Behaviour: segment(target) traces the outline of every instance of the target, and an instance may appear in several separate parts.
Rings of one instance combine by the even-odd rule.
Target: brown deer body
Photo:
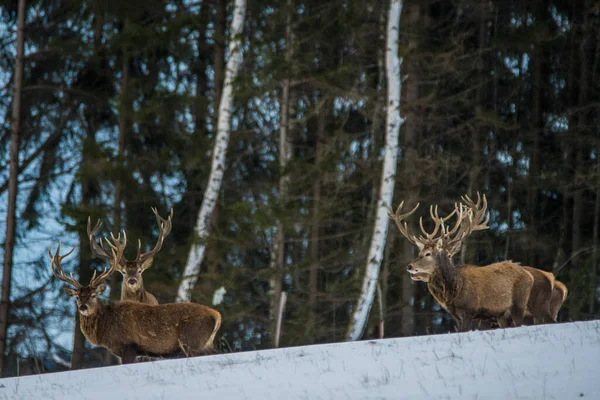
[[[116,270],[120,272],[123,276],[123,280],[121,290],[121,300],[133,301],[157,306],[158,302],[154,295],[145,290],[142,274],[147,269],[152,266],[153,258],[160,250],[164,240],[171,230],[172,226],[171,220],[173,215],[172,208],[170,215],[166,220],[160,217],[156,209],[151,208],[156,217],[159,228],[159,236],[155,247],[147,253],[141,253],[141,242],[138,240],[138,250],[136,259],[132,261],[126,260],[122,254],[116,263]],[[99,245],[93,238],[101,224],[99,220],[92,230],[90,218],[88,218],[87,230],[93,254],[100,258],[114,262],[110,253],[103,246],[101,241]],[[126,236],[122,246],[126,247]]]
[[[436,208],[430,207],[430,215],[435,224],[432,233],[427,233],[423,227],[421,218],[420,224],[423,235],[418,238],[408,232],[408,226],[402,220],[413,214],[418,206],[408,213],[401,215],[402,202],[394,214],[389,214],[395,221],[400,231],[408,240],[417,245],[420,251],[417,258],[411,262],[407,268],[409,273],[418,275],[417,281],[427,279],[424,274],[430,275],[427,282],[430,292],[443,308],[449,312],[455,320],[459,331],[465,331],[471,328],[474,319],[495,317],[504,326],[502,316],[509,314],[517,327],[522,323],[533,283],[533,276],[519,265],[511,262],[501,262],[484,267],[466,266],[456,267],[452,262],[452,256],[458,252],[463,242],[473,231],[486,229],[490,214],[486,214],[487,202],[484,195],[482,204],[478,194],[477,204],[466,196],[462,197],[465,204],[456,205],[454,211],[445,218],[440,218]],[[453,228],[444,225],[455,213],[457,220]]]
[[[137,302],[125,301],[104,305],[97,297],[107,288],[104,282],[115,270],[116,263],[111,261],[111,267],[97,277],[95,272],[88,286],[84,286],[64,273],[59,263],[74,250],[60,256],[60,243],[54,256],[48,249],[53,274],[58,279],[74,287],[64,287],[65,294],[76,298],[80,320],[81,331],[91,343],[102,346],[121,358],[123,363],[134,362],[137,355],[160,356],[178,356],[182,355],[195,356],[212,352],[214,338],[221,324],[221,316],[219,312],[203,305],[192,303],[178,303],[158,305],[150,305]],[[123,246],[111,245],[114,260],[118,260],[122,253]],[[115,243],[120,239],[114,239]]]
[[[558,321],[557,320],[558,313],[563,303],[566,299],[568,295],[568,291],[566,286],[562,282],[555,280],[552,294],[550,302],[550,311],[554,321]]]
[[[474,318],[470,327],[474,330],[484,330],[491,329],[495,326],[497,326],[497,318],[492,317],[485,315],[486,316],[478,317]],[[428,283],[431,275],[424,273],[415,273],[409,275],[413,281],[419,281],[423,282]],[[457,320],[455,316],[451,315],[455,321]]]
[[[523,266],[522,268],[529,272],[532,276],[534,280],[529,299],[525,316],[527,318],[532,317],[535,324],[539,323],[556,322],[556,318],[552,315],[550,306],[555,280],[553,274],[533,267]]]
[[[474,319],[500,318],[509,313],[517,327],[522,323],[533,282],[533,277],[518,265],[510,262],[502,262],[483,267],[467,266],[455,267],[444,253],[438,253],[438,268],[432,273],[428,282],[428,289],[441,306],[451,314],[457,323],[458,331],[464,331],[470,329]],[[502,319],[497,320],[501,326],[505,325]],[[451,273],[445,273],[443,269],[449,269]]]
[[[80,323],[81,331],[92,344],[98,345],[106,348],[116,355],[122,358],[122,363],[129,363],[135,361],[136,356],[143,355],[154,357],[169,356],[196,356],[212,352],[214,338],[220,326],[221,317],[219,312],[203,305],[192,303],[175,303],[159,305],[150,305],[136,302],[124,301],[105,305],[97,301],[92,313],[80,316]]]

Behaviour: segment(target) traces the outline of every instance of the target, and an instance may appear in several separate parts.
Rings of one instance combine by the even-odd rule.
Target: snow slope
[[[489,331],[310,346],[162,361],[7,379],[0,380],[0,399],[220,399],[489,399],[600,399],[600,320]]]

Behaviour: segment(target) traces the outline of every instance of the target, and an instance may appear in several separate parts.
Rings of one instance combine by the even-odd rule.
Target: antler
[[[490,217],[489,212],[486,212],[487,208],[487,200],[485,194],[484,194],[482,199],[479,192],[477,192],[477,202],[475,203],[469,196],[465,195],[461,197],[466,206],[472,210],[473,214],[473,222],[472,231],[484,230],[489,228],[488,224]]]
[[[409,233],[407,223],[402,221],[411,215],[416,211],[420,204],[419,202],[411,211],[404,214],[399,214],[404,204],[404,201],[402,201],[394,213],[388,211],[388,217],[394,220],[396,224],[402,235],[406,237],[410,242],[419,246],[421,243],[417,237]]]
[[[463,241],[475,231],[484,230],[489,228],[488,224],[490,216],[486,211],[487,207],[487,200],[484,194],[482,199],[478,191],[476,204],[469,196],[465,195],[461,197],[462,201],[466,204],[455,205],[455,210],[460,209],[456,224],[452,230],[445,228],[443,237],[444,243],[444,248],[452,255],[456,254],[460,249]]]
[[[105,239],[108,245],[111,249],[111,255],[110,259],[113,261],[109,263],[110,268],[105,268],[102,273],[98,276],[96,276],[97,271],[95,269],[92,276],[90,281],[89,286],[93,286],[97,285],[102,281],[108,278],[117,268],[120,263],[118,262],[123,258],[123,253],[127,243],[126,233],[123,231],[123,242],[121,242],[121,234],[119,233],[116,238],[111,232],[111,237],[112,243],[106,237]]]
[[[70,278],[66,275],[61,266],[61,260],[68,256],[75,250],[76,246],[75,246],[67,253],[63,255],[59,255],[60,251],[61,242],[59,241],[57,249],[55,254],[52,254],[50,245],[48,249],[48,254],[51,260],[51,266],[52,272],[55,277],[61,281],[71,285],[78,289],[83,286],[74,278],[72,273],[70,274]]]
[[[88,216],[87,230],[88,236],[93,254],[99,258],[110,260],[112,259],[112,255],[104,247],[102,241],[98,244],[93,237],[96,233],[102,224],[99,219],[92,230],[91,225],[91,220]]]
[[[430,216],[435,225],[431,233],[428,233],[423,226],[423,217],[420,218],[419,223],[422,234],[417,238],[416,236],[409,234],[407,223],[401,221],[404,219],[413,214],[419,206],[419,204],[412,210],[405,214],[400,214],[400,211],[404,203],[403,201],[399,206],[395,213],[388,213],[389,217],[395,221],[400,231],[408,240],[417,245],[421,249],[426,246],[434,246],[439,239],[444,233],[444,223],[449,219],[457,212],[457,208],[445,217],[439,217],[438,206],[430,206]],[[442,228],[440,232],[440,227]]]
[[[428,244],[432,244],[437,240],[436,236],[440,227],[442,227],[443,232],[444,223],[452,217],[456,212],[456,208],[447,216],[443,218],[439,217],[438,211],[438,207],[436,204],[434,209],[434,207],[430,205],[430,215],[435,225],[432,233],[427,233],[423,226],[423,221],[422,216],[419,221],[421,230],[425,236],[420,236],[419,240],[425,245]]]
[[[141,253],[141,242],[142,241],[138,240],[138,249],[137,256],[135,261],[139,263],[144,261],[154,256],[161,248],[164,240],[169,234],[171,230],[172,226],[171,220],[173,215],[173,209],[171,209],[169,217],[165,220],[158,214],[157,209],[153,207],[152,210],[156,217],[157,222],[159,227],[159,236],[156,244],[154,248],[148,252],[144,253]]]

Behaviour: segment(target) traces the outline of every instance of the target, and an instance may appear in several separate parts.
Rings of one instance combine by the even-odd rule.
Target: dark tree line
[[[4,375],[31,373],[114,363],[100,350],[90,348],[74,323],[75,310],[50,274],[46,248],[59,240],[80,247],[64,266],[85,283],[104,264],[91,256],[86,230],[87,216],[104,220],[104,234],[125,229],[131,242],[152,246],[158,233],[151,206],[164,215],[173,206],[173,230],[143,281],[161,303],[174,301],[192,240],[195,220],[207,182],[224,76],[232,3],[224,1],[190,1],[128,2],[105,0],[54,2],[30,0],[25,7],[23,83],[21,93],[16,237]],[[234,112],[226,169],[193,301],[211,305],[214,291],[222,286],[228,291],[218,309],[223,315],[221,347],[235,352],[272,346],[271,281],[275,275],[288,295],[281,346],[330,342],[342,340],[360,287],[374,219],[385,132],[385,49],[386,1],[283,1],[248,2],[244,32],[243,64],[234,87]],[[394,202],[437,204],[447,213],[463,193],[486,192],[491,212],[490,230],[474,234],[460,253],[461,262],[481,265],[506,258],[553,272],[570,290],[559,319],[563,321],[598,318],[598,227],[600,217],[600,7],[592,1],[508,1],[432,0],[404,2],[400,32],[400,55],[404,58],[400,152]],[[453,325],[422,284],[411,282],[404,269],[415,250],[390,226],[380,277],[386,337],[447,332]],[[16,72],[17,0],[0,1],[0,78],[0,209],[7,216],[14,77]],[[290,161],[281,168],[279,143],[283,81],[288,83]],[[272,246],[279,228],[284,234],[280,271],[270,268]],[[378,311],[374,305],[365,337],[377,336]],[[115,274],[107,298],[119,299],[121,276]],[[284,196],[280,196],[282,176],[289,182]]]

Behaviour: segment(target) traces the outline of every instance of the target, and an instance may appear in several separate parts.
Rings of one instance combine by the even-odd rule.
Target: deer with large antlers
[[[402,214],[403,201],[394,213],[389,214],[405,237],[419,248],[419,255],[407,267],[409,273],[417,276],[417,280],[427,281],[429,291],[445,310],[449,312],[455,320],[459,331],[470,330],[474,318],[497,318],[502,327],[506,325],[504,318],[506,314],[511,316],[516,326],[521,326],[533,283],[533,276],[523,268],[513,262],[501,262],[483,267],[469,266],[456,267],[451,259],[460,249],[463,242],[472,232],[488,229],[489,213],[486,213],[487,201],[484,194],[482,201],[478,193],[478,202],[473,202],[468,196],[463,196],[464,204],[458,204],[449,215],[443,218],[439,216],[437,207],[430,207],[430,214],[435,226],[430,234],[424,229],[422,217],[419,222],[422,233],[419,237],[410,234],[407,224],[404,220],[416,211],[419,204],[409,212]],[[456,221],[453,227],[446,223],[455,215]]]
[[[155,215],[159,229],[159,235],[156,243],[153,249],[148,252],[142,253],[142,244],[138,239],[138,249],[136,258],[132,261],[126,260],[121,250],[121,256],[116,262],[115,269],[123,275],[123,280],[121,290],[121,300],[135,301],[148,304],[158,304],[156,298],[149,292],[145,290],[142,275],[145,270],[152,266],[154,257],[160,250],[164,240],[170,233],[172,226],[171,220],[173,215],[172,208],[168,219],[163,219],[158,213],[155,207],[151,209]],[[87,231],[93,254],[99,258],[112,262],[113,258],[110,251],[105,248],[101,240],[99,244],[95,241],[94,236],[101,225],[100,219],[92,229],[91,225],[91,221],[88,217]],[[124,251],[126,244],[126,235],[122,244],[114,241],[108,242],[109,246],[122,246]]]
[[[67,286],[63,289],[67,295],[75,297],[80,315],[80,328],[85,337],[93,344],[104,347],[121,358],[123,363],[130,363],[135,361],[136,356],[143,355],[156,357],[167,356],[195,356],[213,352],[213,341],[221,323],[221,316],[219,312],[211,308],[195,303],[177,303],[158,305],[152,305],[129,301],[124,301],[108,304],[103,303],[97,298],[106,288],[105,280],[114,272],[124,246],[116,244],[120,241],[120,234],[111,243],[111,253],[113,257],[110,267],[97,276],[95,272],[89,284],[83,286],[71,275],[67,277],[61,266],[62,260],[72,253],[73,249],[66,254],[60,256],[60,242],[54,255],[48,248],[48,254],[51,260],[52,272],[56,278],[72,287]]]

